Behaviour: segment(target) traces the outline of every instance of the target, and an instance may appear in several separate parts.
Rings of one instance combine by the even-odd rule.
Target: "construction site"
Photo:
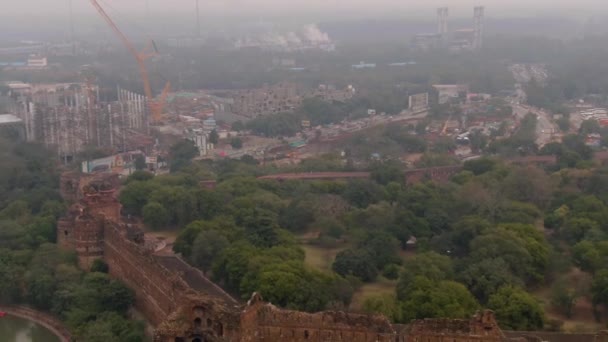
[[[105,102],[98,101],[100,88],[90,83],[50,84],[29,84],[16,82],[7,84],[10,90],[11,110],[24,122],[27,141],[40,142],[57,153],[58,157],[69,161],[86,147],[101,147],[121,151],[150,148],[154,141],[148,136],[149,124],[147,117],[146,97],[123,89],[117,88],[117,101]]]
[[[56,152],[58,157],[67,163],[86,148],[104,148],[114,152],[123,152],[136,150],[151,151],[155,141],[150,134],[152,125],[159,125],[162,120],[166,99],[170,90],[170,83],[167,83],[159,96],[154,96],[149,78],[146,61],[159,53],[153,40],[141,51],[135,48],[131,41],[120,29],[96,0],[89,1],[120,40],[136,61],[143,86],[144,94],[139,94],[117,86],[115,96],[110,96],[111,100],[101,100],[98,80],[93,69],[87,66],[83,67],[80,72],[80,79],[70,83],[33,84],[15,81],[4,84],[8,90],[9,111],[21,119],[25,128],[25,140],[42,143],[51,150]]]

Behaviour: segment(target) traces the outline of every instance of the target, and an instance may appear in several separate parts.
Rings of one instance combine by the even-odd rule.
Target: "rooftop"
[[[10,114],[0,114],[0,124],[19,123],[23,122],[22,121],[22,120],[14,115]]]

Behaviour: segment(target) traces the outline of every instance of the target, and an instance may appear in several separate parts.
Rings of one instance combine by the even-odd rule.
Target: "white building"
[[[48,61],[46,57],[35,56],[33,55],[28,58],[27,63],[27,67],[33,69],[43,69],[48,67]]]
[[[189,139],[194,142],[195,146],[199,149],[199,156],[204,156],[208,155],[213,148],[213,144],[209,143],[207,134],[203,130],[199,129],[193,129]]]

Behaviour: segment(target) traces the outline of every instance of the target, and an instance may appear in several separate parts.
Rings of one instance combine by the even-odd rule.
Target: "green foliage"
[[[104,273],[108,273],[109,269],[109,266],[104,261],[100,259],[96,259],[92,264],[90,270],[90,272]]]
[[[134,164],[136,170],[138,171],[143,170],[145,169],[147,165],[146,164],[145,158],[142,154],[138,154],[135,159]]]
[[[433,281],[423,276],[416,276],[407,289],[406,294],[402,299],[402,316],[404,322],[408,322],[413,319],[430,318],[465,318],[469,317],[478,310],[479,305],[465,286],[453,281]]]
[[[403,322],[402,314],[403,314],[398,301],[393,295],[387,294],[383,295],[372,296],[366,298],[363,303],[362,308],[365,313],[372,314],[381,314],[388,318],[394,322]]]
[[[488,158],[473,159],[475,160],[466,161],[463,166],[464,170],[470,171],[477,176],[494,170],[497,164],[496,160]]]
[[[373,164],[371,172],[371,176],[373,180],[382,185],[386,185],[392,182],[400,183],[404,183],[404,166],[400,163],[396,161],[388,161],[381,163],[380,162]]]
[[[449,257],[433,252],[427,252],[416,255],[404,263],[403,270],[400,276],[397,286],[397,297],[401,300],[408,298],[410,290],[411,290],[418,277],[434,282],[452,279],[454,274],[452,262]]]
[[[192,253],[192,247],[199,234],[208,231],[214,231],[220,233],[230,241],[234,241],[240,238],[244,234],[243,229],[236,226],[232,220],[223,217],[219,217],[211,221],[195,221],[191,223],[182,230],[176,239],[173,249],[176,253],[180,253],[186,257],[190,257]]]
[[[144,328],[143,322],[135,322],[124,319],[124,317],[113,312],[104,312],[94,320],[89,322],[78,328],[77,334],[83,341],[98,342],[114,341],[135,342],[141,342],[145,341]]]
[[[539,330],[543,328],[545,320],[545,315],[538,301],[531,295],[521,288],[510,286],[503,286],[496,293],[490,296],[487,306],[495,312],[499,325],[504,329],[530,331]]]
[[[513,274],[528,282],[536,282],[543,278],[548,262],[549,249],[541,233],[537,231],[534,226],[518,224],[503,225],[493,231],[480,235],[471,242],[471,261],[475,262],[483,260],[498,258],[502,258],[506,263]]]
[[[385,195],[383,189],[378,185],[374,183],[363,181],[351,181],[344,192],[343,197],[352,204],[360,208],[366,208],[371,204],[379,202]]]
[[[148,181],[131,181],[120,191],[120,201],[123,206],[123,209],[126,213],[134,215],[141,215],[143,207],[146,205],[152,193],[160,187],[156,183]]]
[[[556,308],[563,314],[568,318],[572,317],[573,310],[576,303],[580,294],[577,289],[568,286],[568,284],[564,281],[558,281],[552,285],[551,290],[551,304]]]
[[[213,129],[209,134],[209,141],[210,143],[215,145],[218,144],[219,140],[219,135],[216,129]],[[242,121],[241,124],[242,126]]]
[[[602,242],[596,243],[589,241],[582,241],[572,247],[573,258],[574,264],[581,268],[582,270],[594,273],[602,267],[604,263],[604,259],[608,256],[608,242]]]
[[[281,227],[293,232],[304,232],[315,219],[314,203],[310,200],[294,200],[279,213],[279,223]]]
[[[517,277],[510,271],[509,266],[504,260],[500,258],[490,259],[482,260],[474,264],[467,265],[465,269],[457,275],[460,279],[481,303],[486,303],[491,295],[497,292],[499,288],[506,285],[519,286],[524,286],[523,281]]]
[[[608,270],[603,269],[597,272],[594,277],[592,282],[591,287],[592,302],[594,306],[601,305],[608,305]]]
[[[231,145],[233,149],[240,149],[243,147],[243,143],[242,139],[238,137],[235,137],[230,140],[230,145]]]
[[[166,209],[160,203],[156,202],[148,202],[142,209],[142,214],[143,220],[146,225],[154,230],[158,230],[165,227],[169,221],[169,215]]]
[[[387,264],[382,271],[382,275],[386,278],[391,280],[395,280],[399,278],[399,273],[401,269],[398,264]]]
[[[361,249],[347,249],[337,254],[335,259],[332,265],[332,269],[337,273],[343,276],[351,275],[357,277],[366,283],[375,279],[378,273],[378,271],[372,257],[368,251]]]
[[[197,156],[199,152],[197,148],[192,141],[188,140],[183,140],[171,146],[169,156],[169,162],[171,171],[174,172],[181,170],[188,166],[193,158]]]
[[[213,263],[222,252],[229,246],[230,242],[225,235],[216,230],[203,230],[198,235],[194,241],[192,248],[191,260],[194,265],[200,268],[204,271],[209,271]]]

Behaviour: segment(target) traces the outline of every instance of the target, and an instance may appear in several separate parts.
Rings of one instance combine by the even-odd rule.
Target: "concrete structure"
[[[45,57],[33,55],[28,58],[27,63],[27,67],[33,69],[43,69],[48,67],[48,61],[46,57]]]
[[[438,104],[444,104],[448,102],[452,99],[457,98],[464,94],[466,96],[469,90],[468,85],[459,84],[457,85],[432,85],[437,90],[438,94]]]
[[[0,114],[0,136],[13,140],[26,140],[26,131],[24,122],[19,118],[11,114]]]
[[[69,160],[86,146],[111,147],[123,152],[143,148],[153,143],[145,137],[148,129],[146,101],[143,96],[118,88],[118,102],[99,102],[99,91],[97,87],[87,83],[30,84],[19,82],[10,82],[6,84],[10,88],[11,111],[25,123],[25,138],[29,141],[39,142],[56,152],[59,157]]]
[[[444,39],[446,39],[449,33],[448,28],[448,22],[449,10],[446,6],[442,8],[438,8],[437,10],[438,20],[438,29],[437,33]]]
[[[314,89],[300,89],[295,83],[283,82],[271,86],[267,86],[260,88],[238,91],[234,96],[234,103],[231,110],[238,115],[254,118],[263,115],[294,111],[298,107],[299,107],[304,99],[314,97],[322,99],[326,101],[336,101],[343,102],[353,97],[355,93],[354,87],[350,86],[344,89],[336,89],[335,87],[327,85],[321,85]]]
[[[199,151],[199,156],[206,156],[210,153],[208,152],[213,149],[213,144],[209,143],[208,137],[208,133],[203,130],[199,129],[195,129],[189,134],[188,138],[193,141],[195,145]]]
[[[448,25],[449,10],[447,7],[437,8],[437,33],[430,33],[416,34],[413,38],[411,45],[418,50],[426,51],[433,49],[442,47],[447,48],[452,52],[457,52],[475,50],[480,50],[483,44],[485,7],[478,6],[474,8],[474,24],[472,28],[463,28],[449,32]]]
[[[413,112],[414,112],[426,109],[429,107],[429,98],[428,93],[420,93],[422,94],[417,94],[409,96],[409,99],[408,104],[409,102],[408,109]]]

